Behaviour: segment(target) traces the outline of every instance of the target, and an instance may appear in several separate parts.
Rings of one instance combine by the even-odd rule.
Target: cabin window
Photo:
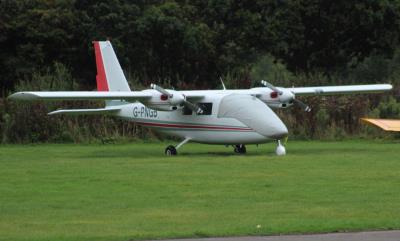
[[[189,108],[185,106],[184,108],[183,106],[182,113],[184,115],[192,115],[192,110]]]
[[[196,104],[203,110],[203,113],[197,115],[211,115],[212,113],[212,103],[200,103]]]

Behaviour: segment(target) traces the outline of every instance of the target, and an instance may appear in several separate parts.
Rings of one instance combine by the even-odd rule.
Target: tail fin
[[[130,91],[129,86],[124,74],[117,58],[110,41],[94,41],[93,44],[94,44],[96,61],[97,70],[97,74],[96,78],[98,91]]]

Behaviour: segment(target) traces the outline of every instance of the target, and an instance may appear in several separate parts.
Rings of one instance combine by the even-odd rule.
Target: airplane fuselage
[[[196,91],[197,94],[205,96],[199,103],[205,110],[203,114],[198,114],[186,108],[181,107],[173,111],[163,111],[152,109],[139,102],[124,105],[121,110],[117,115],[120,118],[137,123],[142,126],[153,129],[155,131],[169,135],[175,136],[184,139],[188,138],[193,142],[213,144],[253,144],[264,143],[276,139],[276,129],[271,129],[270,135],[263,135],[259,133],[252,128],[244,124],[240,121],[234,118],[217,117],[219,110],[221,99],[226,96],[232,94],[243,94],[242,92],[249,92],[249,90],[231,90],[227,91],[221,90],[212,90],[208,91]],[[181,92],[185,95],[185,90]]]

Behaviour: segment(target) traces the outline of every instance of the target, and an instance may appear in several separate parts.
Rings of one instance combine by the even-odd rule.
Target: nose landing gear
[[[284,146],[282,145],[280,140],[277,140],[276,155],[281,156],[286,155],[286,150]]]

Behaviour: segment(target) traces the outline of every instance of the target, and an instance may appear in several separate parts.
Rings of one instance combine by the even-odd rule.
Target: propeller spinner
[[[190,109],[196,113],[198,114],[202,114],[203,110],[197,105],[188,101],[186,98],[186,96],[181,93],[178,92],[173,90],[167,90],[155,84],[151,84],[151,88],[158,91],[159,92],[163,95],[167,97],[168,98],[163,97],[172,105],[170,106],[178,106],[182,105]]]
[[[270,83],[264,80],[261,80],[261,84],[266,87],[269,88],[278,94],[279,101],[283,104],[288,104],[295,103],[299,105],[304,111],[309,112],[311,111],[311,107],[308,106],[308,105],[301,101],[295,98],[295,94],[292,92],[284,88],[278,88],[273,85]]]

